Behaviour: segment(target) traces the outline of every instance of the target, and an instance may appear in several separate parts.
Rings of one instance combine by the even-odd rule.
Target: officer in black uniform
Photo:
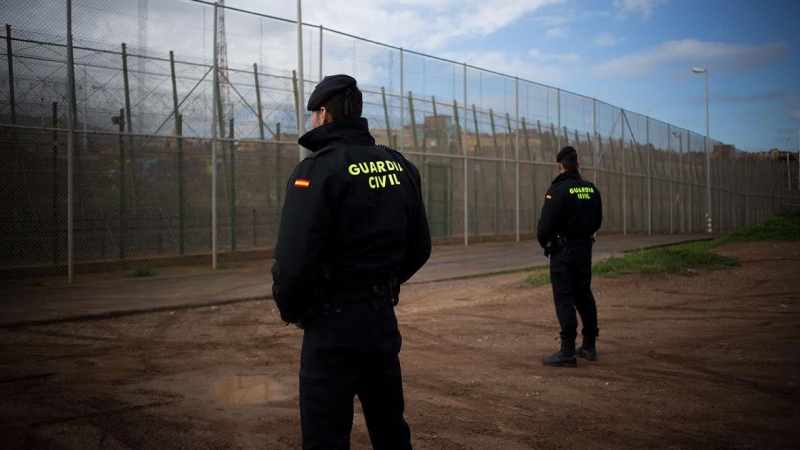
[[[362,114],[362,95],[354,78],[346,75],[326,76],[310,96],[307,107],[312,113],[312,129],[297,141],[313,153],[300,162],[289,179],[273,267],[273,294],[282,319],[304,330],[300,367],[300,406],[303,449],[348,449],[353,418],[354,396],[360,400],[374,449],[411,449],[410,430],[403,416],[404,402],[399,357],[401,338],[394,310],[402,283],[408,280],[428,260],[431,250],[430,232],[420,190],[420,176],[417,168],[396,151],[377,145]]]
[[[550,256],[550,272],[556,311],[560,326],[561,350],[543,359],[543,365],[577,367],[577,355],[593,361],[597,358],[595,342],[598,335],[596,303],[591,290],[591,272],[593,236],[602,224],[602,205],[600,193],[594,184],[581,178],[576,149],[566,145],[557,155],[558,174],[547,191],[538,226],[537,236],[546,256]],[[583,341],[582,346],[576,349],[577,325],[576,309],[581,318]]]

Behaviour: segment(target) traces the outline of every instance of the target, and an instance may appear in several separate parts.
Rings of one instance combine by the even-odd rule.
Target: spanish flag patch
[[[302,179],[297,178],[294,183],[294,187],[304,188],[308,188],[310,184],[310,180]]]

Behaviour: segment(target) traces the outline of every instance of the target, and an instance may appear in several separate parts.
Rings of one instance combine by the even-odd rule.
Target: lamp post
[[[706,163],[707,200],[707,232],[712,233],[713,229],[712,222],[711,189],[711,178],[710,174],[711,168],[710,163],[709,140],[710,139],[709,132],[709,116],[708,93],[708,73],[707,68],[702,68],[696,67],[691,70],[697,74],[705,74],[705,95],[706,117],[706,136],[705,141]]]
[[[298,122],[297,126],[298,132],[298,138],[305,134],[305,107],[304,84],[303,55],[302,32],[302,7],[301,0],[297,0],[296,4],[297,10],[297,51],[298,57],[297,61],[298,71],[298,91],[297,114]],[[299,151],[299,160],[301,161],[310,154],[310,151],[298,145]]]

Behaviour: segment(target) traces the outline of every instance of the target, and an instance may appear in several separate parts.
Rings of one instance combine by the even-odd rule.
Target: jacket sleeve
[[[282,319],[286,322],[295,322],[302,317],[306,307],[314,294],[314,287],[319,281],[322,271],[321,257],[327,245],[333,207],[331,199],[335,198],[333,176],[327,164],[312,158],[303,161],[296,167],[287,184],[285,202],[283,207],[278,238],[274,254],[274,263],[272,268],[273,284],[273,295]]]
[[[415,193],[419,206],[415,216],[411,217],[407,229],[407,245],[405,254],[398,277],[398,281],[402,284],[412,277],[427,261],[431,253],[431,239],[429,225],[422,197],[420,190]],[[413,175],[417,186],[421,186],[419,172],[415,171]]]
[[[537,237],[542,248],[547,248],[547,243],[555,241],[559,227],[559,223],[561,215],[561,211],[563,200],[551,185],[546,194],[545,199],[537,229]]]

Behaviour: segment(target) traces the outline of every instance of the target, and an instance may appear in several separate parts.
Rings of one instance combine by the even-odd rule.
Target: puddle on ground
[[[266,376],[233,376],[221,380],[215,383],[212,387],[212,391],[215,396],[225,404],[230,405],[255,404],[287,400],[292,398],[294,393],[287,387]]]

